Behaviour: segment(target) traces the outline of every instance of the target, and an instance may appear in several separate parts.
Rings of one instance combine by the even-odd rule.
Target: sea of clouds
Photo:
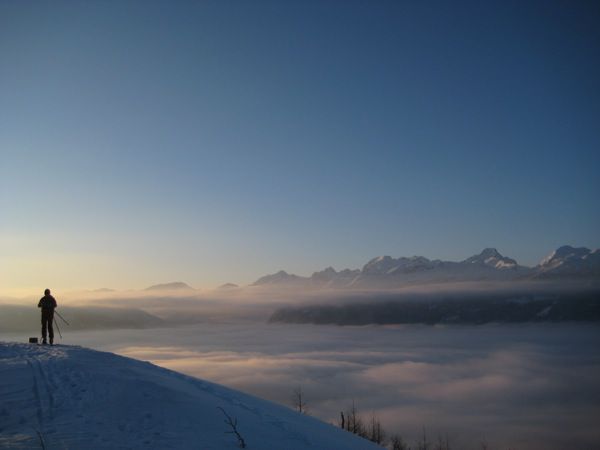
[[[353,402],[367,421],[374,412],[388,432],[400,432],[410,444],[425,430],[431,441],[448,437],[454,448],[480,448],[483,441],[493,448],[538,449],[597,448],[600,442],[597,420],[600,414],[600,327],[596,325],[562,323],[468,326],[375,326],[351,327],[249,323],[209,323],[167,328],[78,332],[64,330],[62,343],[82,345],[154,362],[159,365],[226,385],[291,407],[294,388],[302,387],[310,414],[333,423],[337,422],[341,410],[346,410]],[[2,340],[19,340],[18,336],[0,334]]]
[[[346,410],[354,403],[365,420],[375,413],[388,432],[401,434],[411,445],[425,431],[430,441],[448,437],[453,449],[480,449],[483,442],[491,449],[530,449],[599,448],[600,430],[597,426],[600,408],[600,326],[596,323],[534,323],[468,326],[457,325],[335,326],[287,324],[268,324],[267,320],[277,307],[292,304],[346,303],[374,297],[372,293],[303,293],[296,298],[288,292],[234,290],[230,292],[174,295],[170,293],[107,293],[100,299],[98,292],[59,297],[59,309],[73,321],[71,328],[59,321],[64,337],[58,343],[80,345],[150,361],[165,367],[229,386],[292,407],[294,390],[301,386],[310,414],[336,424],[342,410]],[[8,324],[20,323],[18,328],[0,327],[0,340],[23,341],[39,333],[39,313],[36,298],[0,301],[0,308]],[[138,309],[155,315],[164,322],[156,328],[141,324],[142,329],[107,329],[81,330],[90,327],[99,316],[92,306],[105,308],[106,317],[122,319]],[[446,293],[506,291],[511,295],[513,287],[460,284],[454,287],[443,286]],[[394,297],[430,296],[431,288],[416,287],[393,293]],[[517,293],[538,287],[528,285]],[[7,306],[15,303],[22,305],[17,309]]]

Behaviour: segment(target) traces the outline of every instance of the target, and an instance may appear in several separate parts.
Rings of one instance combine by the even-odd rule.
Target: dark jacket
[[[52,311],[57,307],[57,303],[53,296],[51,295],[45,295],[45,296],[41,298],[38,304],[38,307],[42,308],[42,310],[52,310]]]

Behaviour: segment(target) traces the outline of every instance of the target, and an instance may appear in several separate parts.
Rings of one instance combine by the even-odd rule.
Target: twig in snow
[[[46,448],[44,440],[42,435],[40,431],[36,429],[35,430],[39,438],[40,442],[40,443],[42,450],[45,450]]]
[[[233,418],[227,414],[225,410],[220,407],[216,407],[223,413],[226,418],[225,423],[231,427],[232,431],[227,431],[224,433],[231,434],[235,434],[238,440],[238,444],[240,448],[246,448],[246,444],[243,438],[240,434],[237,429],[237,418]]]

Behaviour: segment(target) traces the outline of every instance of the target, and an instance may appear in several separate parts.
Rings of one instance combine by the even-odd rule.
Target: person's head
[[[51,292],[50,289],[45,289],[44,294],[46,295],[50,295]]]

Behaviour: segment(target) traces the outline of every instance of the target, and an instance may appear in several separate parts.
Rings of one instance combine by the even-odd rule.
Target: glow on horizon
[[[0,3],[0,105],[0,292],[5,293],[44,289],[142,288],[156,283],[180,280],[202,289],[230,282],[242,285],[280,269],[306,276],[325,267],[357,268],[376,255],[409,256],[461,260],[491,246],[524,265],[533,265],[561,244],[600,248],[599,176],[600,108],[599,10],[593,4],[556,2],[530,3],[439,2],[432,5],[406,2],[282,3],[142,3],[125,1],[118,4],[100,2]]]

